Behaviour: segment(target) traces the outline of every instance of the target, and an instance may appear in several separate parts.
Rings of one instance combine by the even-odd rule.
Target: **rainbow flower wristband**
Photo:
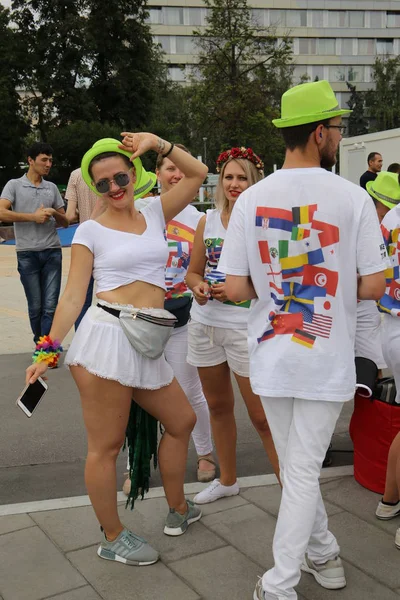
[[[46,362],[49,367],[56,367],[58,363],[60,355],[63,350],[62,346],[58,340],[53,340],[47,335],[40,337],[38,342],[37,342],[35,351],[32,357],[34,363]]]

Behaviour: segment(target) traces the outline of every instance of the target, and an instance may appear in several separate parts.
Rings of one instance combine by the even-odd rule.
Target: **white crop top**
[[[160,198],[152,202],[141,210],[148,228],[141,235],[118,231],[104,226],[93,220],[89,220],[81,224],[77,229],[72,244],[80,244],[85,246],[94,254],[93,276],[97,284],[97,292],[109,291],[137,281],[141,281],[155,285],[165,290],[165,267],[168,257],[168,247],[164,235],[165,221]]]

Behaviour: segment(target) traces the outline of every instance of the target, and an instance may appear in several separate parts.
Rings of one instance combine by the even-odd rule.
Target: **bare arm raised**
[[[170,143],[152,134],[146,133],[136,133],[122,132],[123,138],[121,148],[133,153],[131,159],[138,157],[150,149],[160,154],[164,154],[168,153],[168,156],[185,176],[170,190],[161,196],[161,200],[166,223],[173,218],[183,210],[191,201],[202,184],[208,172],[208,168],[202,163],[186,152],[174,146]]]

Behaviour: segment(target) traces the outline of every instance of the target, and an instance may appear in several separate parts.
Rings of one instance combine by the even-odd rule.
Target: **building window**
[[[271,26],[280,27],[285,27],[286,25],[286,11],[284,10],[277,10],[271,9],[269,15],[270,13],[270,24]]]
[[[329,80],[333,82],[344,82],[346,79],[346,69],[344,66],[338,65],[336,66],[330,66],[329,69]]]
[[[349,11],[349,24],[350,28],[362,28],[364,27],[365,19],[365,12],[363,11]]]
[[[185,72],[184,67],[174,66],[172,66],[168,68],[168,73],[169,77],[172,81],[183,82],[185,81]]]
[[[351,38],[342,38],[341,41],[341,55],[353,55],[353,39]]]
[[[348,12],[346,11],[328,11],[328,26],[332,28],[337,28],[348,27]]]
[[[376,53],[380,55],[394,54],[393,53],[393,39],[377,39],[376,42]]]
[[[302,55],[311,55],[309,54],[315,55],[316,53],[317,42],[316,38],[299,38],[299,54]]]
[[[383,22],[383,17],[384,13],[381,11],[370,11],[370,27],[373,28],[382,28]]]
[[[205,10],[201,8],[184,8],[184,24],[192,26],[200,26],[205,25]]]
[[[311,13],[311,25],[312,27],[321,28],[324,26],[323,19],[323,14],[324,14],[323,10],[312,10]]]
[[[166,36],[158,35],[156,41],[161,45],[162,49],[165,53],[170,54],[171,52],[171,36]]]
[[[164,7],[163,12],[164,10],[164,21],[163,21],[165,25],[184,25],[183,12],[183,8],[177,7]]]
[[[373,39],[367,39],[359,38],[358,41],[358,54],[361,55],[374,55],[375,53],[375,40]]]
[[[346,71],[347,79],[350,83],[361,82],[363,82],[365,78],[364,70],[364,66],[356,65],[357,66],[352,66],[346,67]]]
[[[324,78],[324,67],[321,65],[315,65],[311,67],[312,78],[311,76],[312,81],[321,80],[325,79]]]
[[[286,16],[286,23],[287,27],[307,27],[307,10],[288,10]]]
[[[162,11],[161,7],[159,8],[150,8],[149,11],[149,15],[146,21],[151,24],[162,24]]]
[[[400,12],[398,11],[388,11],[387,14],[387,27],[400,27]]]
[[[307,74],[307,66],[303,65],[298,65],[294,67],[293,76],[294,83],[298,83],[303,80],[308,80],[309,78]]]
[[[194,38],[189,36],[176,36],[176,54],[193,54],[197,51],[194,43]]]
[[[336,39],[334,38],[319,38],[318,41],[317,46],[317,50],[318,54],[323,55],[332,55],[336,54]]]
[[[267,23],[267,11],[264,9],[252,9],[251,12],[251,16],[253,25],[257,27],[262,27],[266,25]]]

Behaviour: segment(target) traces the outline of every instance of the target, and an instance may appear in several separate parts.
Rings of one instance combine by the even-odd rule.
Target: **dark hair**
[[[43,142],[34,142],[27,150],[27,157],[32,159],[32,161],[36,159],[38,155],[43,154],[49,156],[53,154],[53,149],[50,144]]]
[[[397,173],[399,173],[400,171],[400,164],[398,163],[391,163],[387,169],[388,172]]]
[[[89,175],[93,178],[92,169],[93,165],[105,159],[112,157],[120,157],[124,161],[126,165],[129,169],[133,167],[133,164],[128,157],[124,154],[117,152],[111,151],[107,151],[109,152],[104,152],[94,157],[91,161],[88,168]]]
[[[161,165],[162,166],[164,159],[164,158],[161,153],[157,155],[156,164],[156,169],[160,169]],[[181,149],[186,152],[186,153],[191,154],[191,153],[183,144],[177,143],[173,145],[174,146]]]
[[[376,155],[380,155],[380,153],[378,152],[372,152],[368,154],[367,160],[368,164],[374,159]]]
[[[311,134],[320,124],[325,125],[329,124],[330,119],[321,120],[321,121],[285,128],[281,128],[281,132],[285,143],[286,149],[293,151],[297,148],[304,149],[308,142],[309,138]]]

